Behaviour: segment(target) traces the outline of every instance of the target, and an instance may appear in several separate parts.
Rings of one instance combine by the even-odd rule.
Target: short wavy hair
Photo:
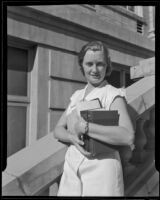
[[[105,78],[109,76],[110,76],[110,75],[112,71],[112,67],[110,58],[109,54],[109,50],[108,50],[107,46],[100,41],[93,41],[89,42],[81,48],[81,49],[78,55],[78,61],[80,68],[81,71],[84,76],[84,71],[82,63],[83,63],[83,60],[85,55],[88,50],[97,51],[103,51],[105,60],[106,60],[107,66],[107,68]]]

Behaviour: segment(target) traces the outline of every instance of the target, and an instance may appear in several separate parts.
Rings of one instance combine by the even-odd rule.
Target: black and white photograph
[[[137,197],[159,198],[159,172],[155,164],[155,49],[155,26],[156,6],[152,4],[129,4],[121,3],[103,5],[99,4],[66,4],[36,3],[6,4],[6,18],[3,22],[6,29],[6,43],[4,39],[3,47],[6,51],[6,62],[3,60],[3,66],[6,70],[6,122],[7,126],[4,132],[6,141],[3,145],[6,150],[6,165],[2,173],[2,196],[23,196],[66,197],[118,197],[122,198]]]

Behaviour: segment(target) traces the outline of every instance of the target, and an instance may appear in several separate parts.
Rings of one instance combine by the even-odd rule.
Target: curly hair
[[[89,42],[85,45],[83,46],[78,55],[78,62],[83,75],[84,75],[83,62],[84,57],[86,53],[88,50],[97,51],[103,51],[105,59],[107,64],[107,68],[105,78],[111,74],[112,70],[111,59],[110,61],[109,51],[105,44],[104,44],[100,41],[93,41]]]

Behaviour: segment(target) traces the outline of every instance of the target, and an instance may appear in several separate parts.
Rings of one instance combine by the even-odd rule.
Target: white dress
[[[70,145],[66,153],[65,157],[64,168],[60,183],[58,192],[57,196],[123,196],[124,194],[123,174],[119,152],[113,149],[113,152],[100,154],[95,158],[90,159],[81,154],[74,145]],[[113,101],[115,97],[119,95],[125,97],[125,90],[121,88],[116,88],[108,84],[107,85],[93,89],[86,97],[85,100],[89,101],[96,98],[99,98],[103,106],[106,110],[110,110],[110,106]],[[71,98],[71,102],[67,110],[67,115],[72,112],[77,102],[83,100],[83,99],[87,85],[84,89],[78,90],[73,94]]]

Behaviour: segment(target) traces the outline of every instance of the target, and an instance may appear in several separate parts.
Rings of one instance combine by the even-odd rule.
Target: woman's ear
[[[82,65],[81,64],[80,69],[84,77],[84,70]]]
[[[112,71],[112,66],[110,56],[108,56],[107,63],[107,65],[106,76],[110,76],[110,75]]]

